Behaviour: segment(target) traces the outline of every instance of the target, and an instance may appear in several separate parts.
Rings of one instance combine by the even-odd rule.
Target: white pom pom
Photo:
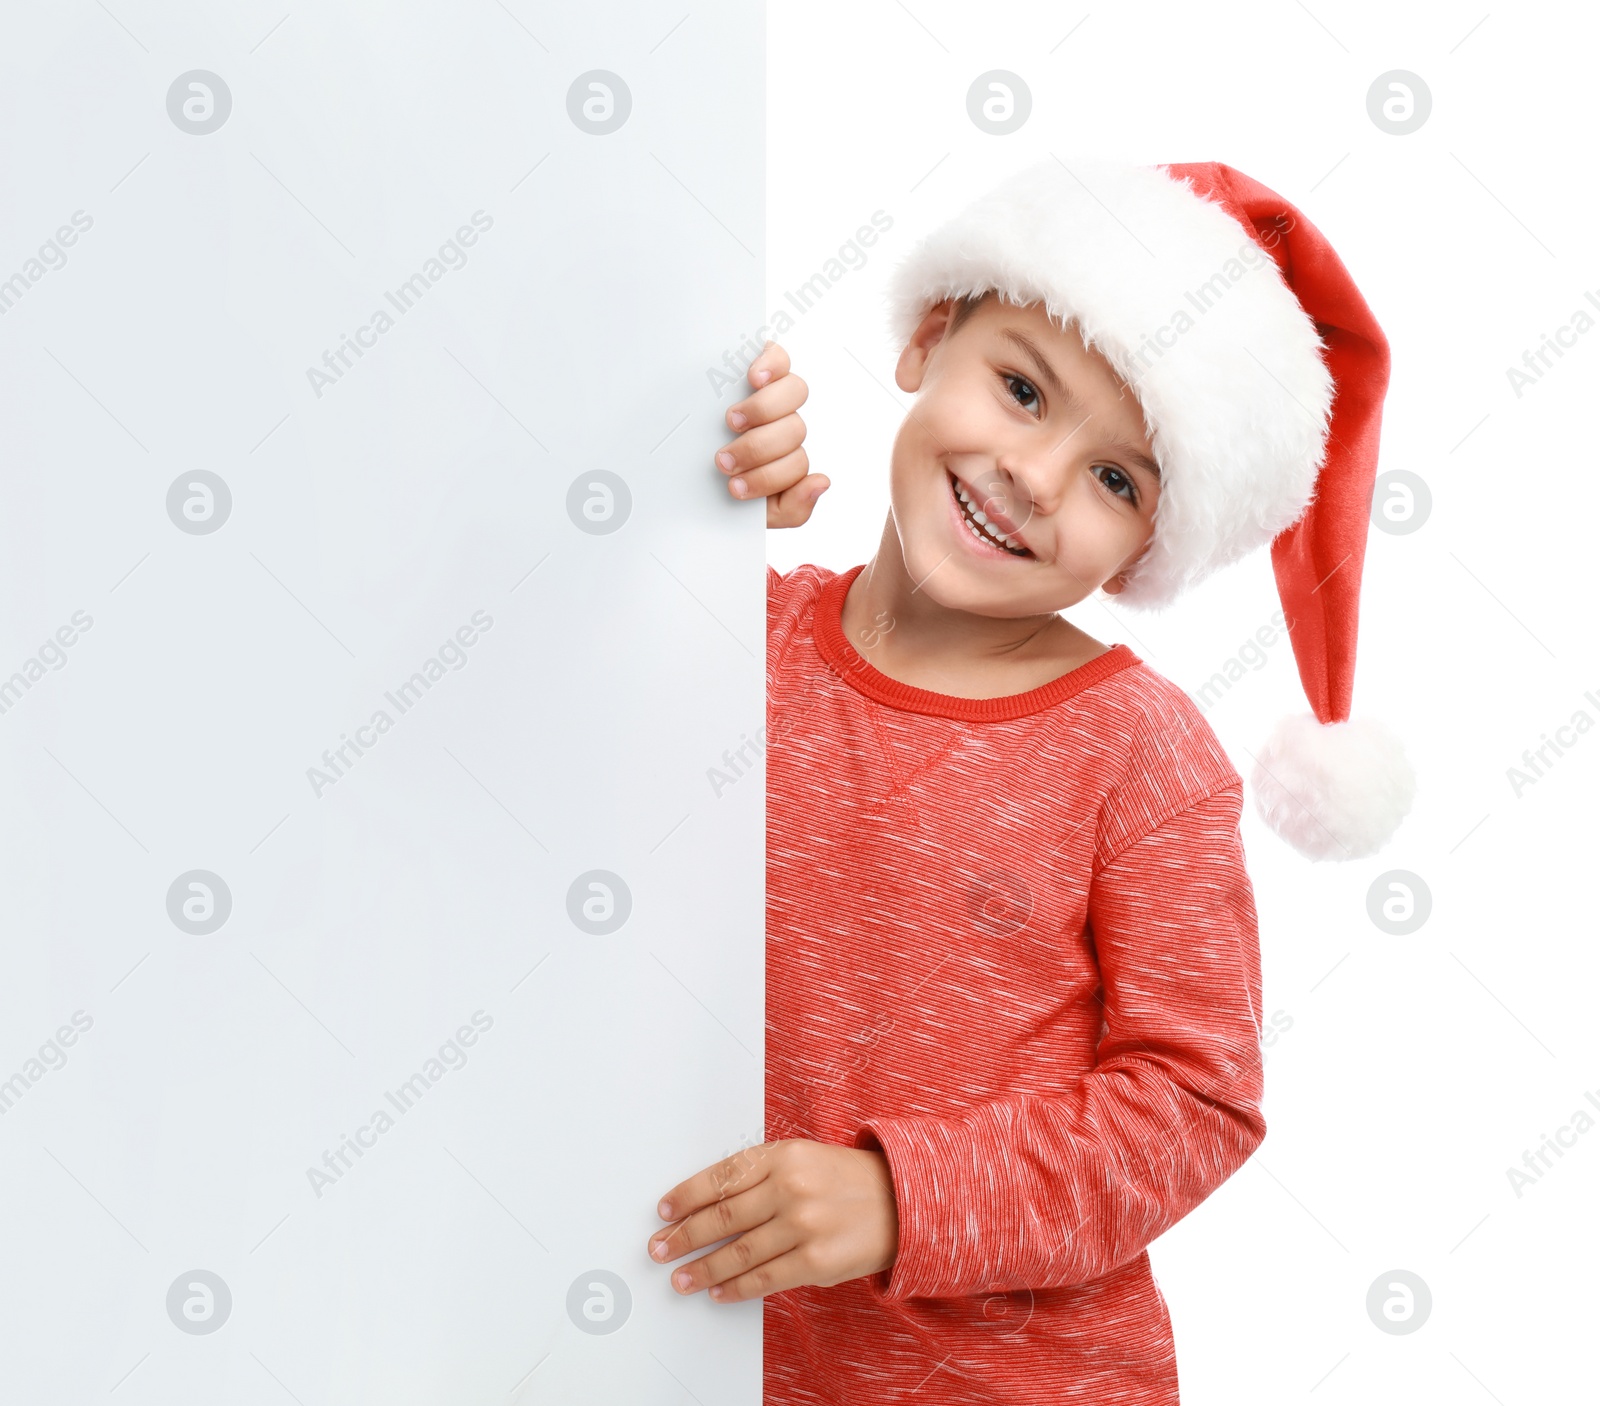
[[[1360,718],[1324,725],[1310,712],[1282,718],[1257,758],[1252,783],[1257,812],[1275,832],[1308,858],[1344,860],[1366,857],[1383,848],[1411,807],[1416,787],[1416,779],[1399,738],[1375,718]]]

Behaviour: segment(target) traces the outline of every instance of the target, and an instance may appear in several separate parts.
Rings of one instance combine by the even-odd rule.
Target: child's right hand
[[[729,408],[725,421],[739,436],[717,453],[716,464],[729,479],[729,489],[736,498],[766,498],[766,527],[797,527],[807,521],[818,498],[831,485],[826,476],[808,473],[809,461],[802,444],[807,429],[795,410],[807,399],[808,387],[800,377],[790,373],[788,356],[778,344],[769,341],[751,364],[746,375],[755,392]]]

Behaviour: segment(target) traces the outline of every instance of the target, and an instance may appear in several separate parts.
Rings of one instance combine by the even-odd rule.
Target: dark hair
[[[982,304],[989,299],[996,299],[1014,307],[1019,306],[1031,306],[1031,304],[1018,304],[1007,298],[1002,300],[995,290],[991,289],[979,294],[968,295],[953,300],[955,305],[944,334],[946,339],[954,335]],[[1059,329],[1063,326],[1060,320],[1051,315],[1050,322]]]
[[[986,299],[996,296],[992,289],[983,293],[970,295],[957,299],[944,335],[948,338],[954,335]]]

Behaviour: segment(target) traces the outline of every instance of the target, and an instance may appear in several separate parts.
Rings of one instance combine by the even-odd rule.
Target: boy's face
[[[900,356],[895,379],[902,390],[919,393],[894,441],[891,469],[892,513],[908,575],[945,607],[1002,618],[1055,612],[1086,598],[1098,586],[1115,595],[1151,538],[1160,485],[1138,400],[1101,355],[1087,350],[1074,326],[1063,332],[1037,303],[1020,308],[989,295],[954,333],[946,336],[953,300],[930,309]],[[1010,551],[987,531],[981,542],[968,522],[958,489],[1018,546]]]

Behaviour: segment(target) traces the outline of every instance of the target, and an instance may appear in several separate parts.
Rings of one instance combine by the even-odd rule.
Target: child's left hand
[[[659,1210],[662,1217],[680,1222],[651,1236],[648,1251],[654,1259],[669,1260],[731,1235],[739,1237],[673,1273],[673,1288],[685,1295],[707,1287],[716,1302],[736,1302],[803,1285],[830,1286],[889,1268],[897,1257],[898,1218],[888,1161],[883,1153],[795,1138],[750,1147],[709,1167],[669,1190]]]

